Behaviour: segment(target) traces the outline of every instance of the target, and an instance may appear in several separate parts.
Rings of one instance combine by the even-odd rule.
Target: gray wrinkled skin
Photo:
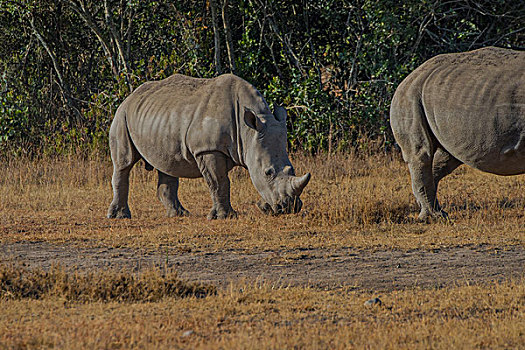
[[[440,55],[429,60],[415,70],[400,84],[393,97],[390,113],[391,126],[396,140],[401,147],[404,159],[408,164],[411,176],[413,193],[421,207],[420,220],[432,217],[447,217],[436,199],[437,188],[440,180],[463,163],[482,171],[502,175],[515,175],[525,173],[525,52],[492,47],[463,53]]]
[[[141,159],[145,160],[147,170],[158,169],[158,197],[165,207],[169,217],[188,215],[188,211],[182,206],[178,198],[179,177],[191,178],[204,177],[209,187],[213,203],[208,219],[235,217],[236,213],[230,205],[230,185],[228,173],[235,165],[247,168],[254,185],[262,197],[259,207],[265,212],[275,214],[300,212],[302,205],[299,197],[310,178],[310,173],[297,178],[286,151],[286,109],[277,106],[273,114],[259,92],[250,84],[238,77],[228,74],[212,79],[198,79],[180,75],[174,75],[161,81],[147,82],[134,91],[118,108],[110,129],[109,140],[114,169],[112,181],[114,197],[108,211],[108,218],[130,218],[131,214],[128,206],[129,174],[134,164]]]

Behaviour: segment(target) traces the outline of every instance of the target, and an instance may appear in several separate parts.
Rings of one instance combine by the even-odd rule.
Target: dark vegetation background
[[[0,154],[4,156],[79,154],[84,155],[107,154],[107,134],[114,112],[121,101],[144,81],[161,79],[175,73],[207,78],[231,71],[255,85],[270,103],[284,104],[289,112],[289,145],[292,150],[303,150],[311,153],[388,148],[392,141],[389,134],[388,117],[389,103],[397,85],[409,72],[427,59],[439,53],[463,51],[490,45],[523,49],[525,44],[525,2],[500,0],[477,1],[461,0],[442,1],[334,0],[181,0],[173,1],[103,0],[0,0]]]

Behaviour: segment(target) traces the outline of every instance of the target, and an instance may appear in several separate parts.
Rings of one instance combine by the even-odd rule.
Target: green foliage
[[[313,152],[369,148],[379,140],[386,147],[391,141],[388,120],[389,103],[397,85],[412,70],[427,59],[439,53],[463,51],[490,45],[523,48],[524,3],[500,0],[444,2],[440,1],[342,0],[252,0],[230,1],[224,13],[229,18],[226,27],[231,35],[230,43],[222,20],[223,0],[183,0],[175,2],[109,0],[104,2],[85,0],[0,0],[0,62],[2,81],[0,92],[0,153],[50,154],[107,152],[107,134],[115,109],[131,91],[145,81],[162,79],[176,72],[198,77],[212,77],[220,73],[233,71],[257,87],[271,104],[283,104],[289,111],[289,144],[292,149]],[[228,58],[228,43],[236,58],[232,65]],[[212,4],[218,9],[216,23],[212,19]],[[215,46],[215,35],[220,46]]]
[[[6,148],[10,142],[13,142],[17,140],[21,140],[27,136],[26,130],[29,128],[28,107],[23,105],[20,101],[15,101],[13,95],[10,91],[0,95],[0,148]]]

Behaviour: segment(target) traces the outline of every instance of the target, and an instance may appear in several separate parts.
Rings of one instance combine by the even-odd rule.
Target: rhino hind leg
[[[158,178],[157,195],[159,199],[165,207],[167,212],[167,217],[189,216],[189,212],[182,206],[178,198],[179,178],[170,176],[158,170]]]
[[[228,172],[230,169],[227,158],[223,153],[217,152],[208,152],[200,155],[196,157],[197,163],[202,174],[209,187],[213,205],[208,217],[209,220],[217,219],[234,218],[238,216],[231,206],[230,197],[230,182],[228,176]]]
[[[120,219],[125,218],[131,218],[131,213],[128,205],[129,183],[129,173],[132,166],[128,168],[120,169],[115,169],[113,173],[112,180],[112,184],[114,196],[107,213],[107,218],[116,218]]]
[[[442,210],[436,197],[437,189],[437,183],[441,177],[445,176],[447,167],[442,166],[445,162],[440,151],[436,154],[441,147],[432,133],[426,120],[425,112],[420,99],[420,89],[416,86],[400,92],[396,91],[392,101],[390,115],[391,125],[395,138],[402,150],[403,158],[408,164],[411,180],[413,193],[421,209],[417,219],[424,221],[433,218],[447,218],[447,213]]]
[[[451,156],[447,153],[440,151],[440,147],[436,145],[433,137],[424,131],[420,131],[417,138],[412,135],[416,142],[406,142],[401,145],[403,151],[404,157],[408,164],[410,174],[413,193],[421,209],[417,219],[424,221],[434,218],[447,218],[448,214],[442,210],[437,199],[437,184],[442,177],[448,174],[447,171],[451,171],[455,168]]]
[[[421,208],[418,219],[422,220],[426,220],[430,218],[447,218],[447,213],[442,210],[438,202],[436,195],[436,186],[433,175],[433,158],[426,156],[422,156],[409,162],[408,164],[411,177],[412,189],[417,201]]]
[[[113,165],[112,185],[113,191],[113,199],[109,207],[107,215],[108,218],[131,218],[131,213],[128,205],[129,185],[129,175],[132,167],[142,158],[130,139],[124,119],[119,117],[118,112],[110,129],[109,140],[110,148]]]
[[[438,184],[441,179],[450,174],[458,167],[463,164],[463,163],[453,156],[443,148],[439,147],[434,154],[433,163],[433,168],[432,170],[436,192],[438,188]]]

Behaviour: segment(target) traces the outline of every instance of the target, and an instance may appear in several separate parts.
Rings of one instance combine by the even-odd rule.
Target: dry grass
[[[275,249],[284,246],[291,248],[312,247],[398,248],[402,249],[425,248],[474,244],[509,245],[524,245],[523,217],[525,204],[524,177],[499,177],[463,167],[441,182],[439,195],[453,222],[440,222],[430,225],[416,222],[417,206],[411,193],[408,172],[402,160],[381,156],[375,156],[364,159],[352,156],[338,155],[330,158],[296,156],[293,161],[299,174],[310,170],[314,176],[302,197],[305,204],[300,215],[280,217],[264,216],[254,205],[258,197],[245,170],[237,169],[232,172],[232,205],[240,214],[238,220],[206,221],[206,215],[212,203],[204,180],[181,179],[180,200],[193,215],[188,218],[165,218],[164,209],[156,197],[156,174],[137,166],[132,172],[130,203],[133,220],[106,220],[105,214],[111,198],[111,165],[109,161],[81,161],[74,159],[64,159],[52,161],[13,161],[0,167],[0,241],[29,241],[74,242],[85,245],[102,245],[158,248],[166,245],[184,250],[215,251],[230,249],[252,251]]]
[[[314,158],[296,155],[293,161],[299,174],[310,171],[313,177],[302,198],[305,204],[301,215],[278,217],[264,216],[253,206],[258,197],[246,172],[239,168],[232,173],[232,204],[239,213],[238,220],[206,221],[206,215],[212,203],[203,180],[181,180],[180,199],[193,216],[167,219],[155,194],[156,174],[137,167],[132,173],[130,204],[133,220],[106,220],[105,214],[111,198],[111,165],[108,160],[84,161],[69,159],[34,161],[11,161],[0,166],[0,244],[18,241],[44,241],[59,245],[63,243],[91,246],[131,247],[144,249],[175,248],[187,253],[225,251],[257,252],[301,248],[342,249],[430,249],[474,245],[483,245],[500,249],[513,245],[525,246],[523,218],[525,204],[524,177],[498,177],[463,167],[440,184],[440,199],[454,221],[425,224],[416,222],[417,208],[410,190],[408,171],[400,159],[381,156],[363,158],[347,155]],[[235,349],[328,348],[333,349],[364,348],[396,349],[401,348],[441,349],[460,348],[525,348],[525,281],[517,280],[496,284],[451,287],[427,290],[414,288],[383,293],[380,297],[385,304],[381,307],[366,307],[363,302],[374,295],[344,287],[327,290],[305,287],[288,288],[256,283],[238,283],[205,298],[176,298],[160,293],[148,303],[147,293],[138,293],[136,299],[94,298],[89,286],[99,279],[107,282],[107,290],[113,290],[119,274],[112,272],[86,274],[75,279],[62,270],[59,276],[69,276],[70,289],[77,285],[79,298],[69,297],[62,286],[44,294],[41,300],[0,298],[0,348],[113,348],[214,348]],[[164,283],[167,276],[145,277],[149,283]],[[18,274],[12,275],[30,279],[31,271]],[[144,279],[137,276],[132,287]]]
[[[131,302],[154,302],[166,297],[186,297],[191,296],[204,297],[217,291],[213,286],[207,286],[195,283],[187,283],[178,278],[176,271],[169,270],[162,272],[154,269],[138,274],[134,274],[127,271],[116,272],[111,270],[105,271],[94,271],[83,274],[67,272],[59,266],[54,266],[49,272],[38,269],[29,269],[21,266],[0,264],[0,298],[9,299],[39,299],[53,297],[58,297],[70,301],[79,302],[108,301]]]
[[[59,299],[48,299],[41,301],[0,301],[0,348],[30,348],[98,349],[141,348],[170,349],[176,348],[209,349],[282,349],[288,348],[337,349],[371,348],[376,349],[412,348],[417,349],[492,349],[499,348],[514,349],[523,348],[525,343],[525,283],[509,283],[497,285],[460,287],[441,290],[414,290],[396,291],[380,296],[384,303],[382,307],[369,307],[362,305],[371,295],[345,290],[322,291],[306,288],[274,288],[270,285],[238,285],[216,295],[201,299],[192,298],[176,299],[167,298],[157,303],[124,304],[111,302],[82,304],[65,302]]]

